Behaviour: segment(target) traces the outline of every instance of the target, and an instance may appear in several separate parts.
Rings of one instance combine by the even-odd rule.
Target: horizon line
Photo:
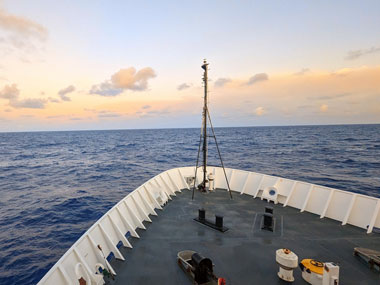
[[[0,134],[13,133],[30,133],[53,132],[75,132],[98,131],[124,131],[147,130],[160,130],[183,129],[199,129],[202,127],[165,127],[161,128],[160,127],[156,128],[130,128],[120,129],[121,128],[114,129],[82,129],[74,130],[76,129],[66,130],[41,130],[19,131],[0,131]],[[220,126],[214,127],[215,129],[228,128],[253,128],[274,127],[303,127],[307,126],[311,127],[316,126],[348,126],[371,125],[380,125],[380,123],[347,123],[339,124],[333,123],[331,124],[305,124],[283,125],[269,125],[251,126],[253,125],[247,126]]]

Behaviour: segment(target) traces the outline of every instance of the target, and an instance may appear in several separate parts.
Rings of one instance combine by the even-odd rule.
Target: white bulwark
[[[121,244],[127,247],[132,247],[128,240],[128,236],[139,238],[136,228],[146,229],[142,222],[152,222],[148,215],[157,215],[160,209],[166,205],[176,193],[184,189],[190,189],[191,185],[187,185],[188,178],[194,176],[195,167],[183,167],[166,171],[152,178],[130,193],[106,213],[89,229],[75,243],[44,276],[38,284],[77,284],[80,275],[89,284],[105,284],[99,272],[99,268],[108,269],[111,273],[116,274],[113,268],[104,258],[112,254],[118,259],[125,260],[118,248]],[[374,228],[380,228],[380,199],[373,197],[312,184],[258,173],[226,168],[231,190],[238,193],[252,196],[254,198],[263,198],[275,201],[281,204],[318,215],[322,218],[328,218],[340,221],[344,225],[349,224],[365,229],[367,233],[371,233]],[[213,189],[228,189],[222,167],[207,166],[208,173],[214,178]],[[198,173],[196,181],[202,181],[201,173]],[[275,195],[272,200],[269,195]]]

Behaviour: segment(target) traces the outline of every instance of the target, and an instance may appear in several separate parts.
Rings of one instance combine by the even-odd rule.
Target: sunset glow
[[[216,126],[257,126],[268,125],[380,123],[380,43],[378,35],[380,2],[330,1],[309,2],[295,1],[290,8],[280,1],[221,1],[177,3],[172,2],[74,1],[70,4],[52,1],[0,0],[0,131],[72,130],[87,129],[159,128],[174,127],[199,127],[202,102],[201,64],[204,57],[210,62],[210,109]]]

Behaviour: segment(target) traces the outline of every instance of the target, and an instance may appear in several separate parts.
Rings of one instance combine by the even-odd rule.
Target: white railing
[[[112,253],[117,259],[126,260],[118,248],[120,244],[132,248],[127,238],[130,235],[139,239],[136,228],[146,229],[143,222],[152,222],[148,215],[157,215],[156,209],[160,209],[174,196],[183,189],[190,189],[184,178],[194,176],[195,167],[185,167],[168,170],[154,177],[130,193],[97,221],[59,260],[37,284],[78,284],[78,278],[83,277],[90,284],[103,284],[102,274],[95,274],[99,267],[108,268],[113,274],[117,273],[103,256],[108,257]],[[276,187],[278,194],[278,202],[286,206],[297,208],[302,212],[307,211],[318,215],[322,218],[329,218],[340,221],[342,225],[350,224],[367,230],[367,233],[371,233],[374,227],[380,228],[380,199],[355,193],[339,190],[298,181],[235,169],[225,169],[232,191],[260,198],[265,188],[270,187]],[[227,187],[222,168],[209,166],[208,170],[214,173],[215,181],[215,188],[227,189]],[[197,182],[201,181],[201,173],[198,171]]]

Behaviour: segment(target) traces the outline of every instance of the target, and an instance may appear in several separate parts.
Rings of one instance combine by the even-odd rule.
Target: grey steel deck
[[[192,284],[176,262],[177,252],[188,249],[196,251],[207,257],[211,258],[215,265],[216,276],[227,278],[227,284],[288,284],[277,277],[278,267],[275,261],[275,251],[280,248],[289,248],[297,254],[300,261],[305,258],[312,258],[322,261],[331,261],[340,264],[340,284],[380,284],[379,273],[370,269],[361,259],[353,256],[353,247],[366,247],[380,250],[380,234],[368,234],[362,229],[347,225],[343,226],[338,222],[328,219],[320,219],[319,216],[297,210],[293,208],[272,204],[276,221],[274,233],[259,230],[261,215],[268,203],[250,196],[233,193],[233,200],[230,200],[227,192],[223,189],[209,194],[195,193],[195,200],[191,202],[191,191],[183,190],[159,212],[157,217],[151,217],[153,223],[144,223],[148,230],[139,230],[140,239],[130,238],[134,249],[120,248],[127,261],[114,260],[111,263],[117,273],[116,279],[107,284]],[[193,221],[200,206],[206,209],[206,218],[214,219],[214,213],[224,215],[224,225],[230,228],[225,234]],[[301,277],[301,272],[299,268],[294,271],[295,280],[294,284],[307,284]]]

